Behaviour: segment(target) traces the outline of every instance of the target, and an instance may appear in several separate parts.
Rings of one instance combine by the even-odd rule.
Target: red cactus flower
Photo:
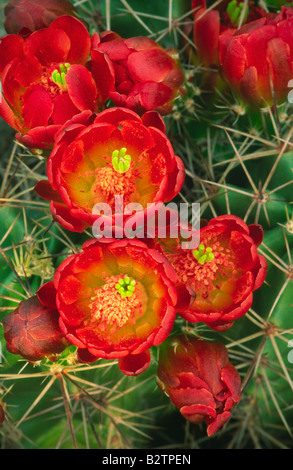
[[[293,75],[293,7],[282,7],[280,14],[268,14],[264,17],[248,24],[244,25],[241,29],[234,32],[226,32],[221,35],[219,43],[220,51],[220,61],[224,76],[227,81],[245,101],[254,107],[264,106],[268,104],[272,104],[274,99],[277,103],[285,100],[288,94],[288,83]]]
[[[100,241],[94,239],[88,241],[83,245],[81,253],[72,255],[61,264],[55,273],[54,282],[49,282],[43,287],[42,296],[50,298],[53,289],[56,289],[56,302],[60,317],[60,328],[69,342],[78,347],[78,357],[81,362],[93,362],[99,358],[112,359],[117,358],[121,371],[128,375],[137,375],[146,369],[150,362],[149,348],[164,341],[172,329],[175,318],[175,306],[177,295],[174,285],[176,275],[170,264],[161,253],[149,248],[144,242],[135,240],[122,240],[104,239]]]
[[[168,394],[171,401],[188,421],[197,424],[201,423],[205,420],[207,424],[207,435],[211,436],[231,418],[231,411],[240,400],[241,396],[241,380],[238,372],[228,359],[228,353],[226,348],[222,343],[180,335],[181,336],[170,337],[160,346],[160,350],[157,375],[159,387]]]
[[[5,30],[10,34],[17,34],[24,28],[32,32],[47,27],[58,17],[64,15],[75,15],[75,8],[69,0],[11,0],[6,6],[4,11],[5,15],[5,24],[4,22]]]
[[[160,245],[165,255],[169,259],[177,273],[185,298],[181,298],[182,307],[178,305],[177,312],[186,320],[192,322],[203,322],[216,331],[224,331],[230,328],[235,320],[243,316],[251,306],[253,298],[253,292],[261,286],[266,276],[267,264],[265,258],[257,253],[257,246],[262,242],[263,234],[262,226],[255,224],[247,225],[238,217],[231,215],[223,215],[210,220],[208,224],[200,229],[200,245],[195,249],[182,249],[177,239],[161,240]],[[190,305],[187,297],[188,292],[187,287],[196,295],[195,299],[190,298]]]
[[[42,181],[36,185],[35,189],[38,194],[51,202],[51,211],[54,218],[64,227],[73,231],[83,231],[86,227],[91,226],[99,219],[100,215],[94,208],[100,203],[106,203],[114,217],[117,212],[117,196],[123,197],[123,216],[125,221],[133,211],[127,212],[126,206],[132,203],[140,204],[142,214],[149,210],[148,204],[167,202],[177,195],[183,184],[185,173],[181,159],[175,155],[169,140],[163,131],[164,127],[162,118],[155,112],[147,113],[140,118],[137,114],[125,108],[110,108],[100,113],[91,125],[71,123],[57,135],[54,149],[48,160],[47,171],[49,182]],[[84,123],[88,123],[89,116],[85,113]]]
[[[146,37],[136,37],[124,39],[117,34],[109,31],[100,34],[100,41],[97,36],[94,47],[108,54],[114,66],[115,72],[115,90],[110,92],[110,97],[116,106],[126,107],[136,112],[140,115],[147,111],[156,110],[163,114],[167,114],[171,112],[174,99],[177,95],[184,80],[184,76],[178,61],[173,57],[176,55],[174,50],[164,50],[158,43],[151,39]]]
[[[225,0],[213,9],[207,9],[206,0],[192,0],[192,8],[194,11],[193,40],[196,47],[197,54],[201,63],[205,67],[218,67],[219,63],[219,37],[225,30],[234,30],[242,17],[242,24],[244,24],[260,18],[266,14],[265,10],[255,6],[253,2],[248,2],[247,10],[242,13],[244,3],[239,0]]]
[[[97,111],[101,109],[104,103],[108,99],[109,93],[114,84],[113,68],[106,54],[99,51],[91,51],[91,38],[84,25],[78,20],[71,16],[61,16],[52,22],[48,28],[41,29],[24,38],[19,35],[7,35],[0,40],[0,77],[2,81],[3,93],[0,97],[0,114],[12,127],[18,131],[17,137],[25,146],[39,148],[49,148],[53,146],[54,136],[57,131],[65,122],[81,112],[86,110]],[[92,59],[88,60],[90,54]]]
[[[29,361],[37,361],[49,356],[53,356],[62,352],[68,344],[59,327],[59,315],[52,297],[43,302],[39,296],[35,295],[30,298],[20,302],[17,308],[3,318],[4,333],[4,337],[6,341],[6,348],[10,353],[20,355]]]

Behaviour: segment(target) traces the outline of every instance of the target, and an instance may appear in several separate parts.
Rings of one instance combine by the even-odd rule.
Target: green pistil
[[[56,68],[53,72],[51,77],[54,82],[54,83],[63,88],[67,86],[66,83],[65,78],[68,71],[70,67],[70,64],[68,63],[64,63],[66,64],[60,64],[59,67],[59,72]]]
[[[136,281],[134,280],[130,280],[129,277],[125,276],[124,279],[120,279],[118,283],[115,286],[122,298],[129,297],[131,297],[135,289]]]
[[[228,5],[226,10],[233,25],[234,25],[238,26],[242,15],[244,4],[245,3],[240,2],[238,6],[237,1],[238,0],[232,0]],[[245,22],[247,18],[249,13],[249,9],[248,5],[247,5],[244,13],[242,23],[244,23]]]
[[[127,154],[126,155],[127,150],[126,148],[122,148],[119,150],[114,150],[112,154],[112,163],[113,167],[117,172],[121,173],[125,173],[130,168],[131,160],[131,156]]]
[[[202,244],[200,245],[199,245],[198,249],[193,251],[193,255],[197,260],[200,264],[204,264],[204,263],[212,261],[214,258],[214,253],[213,255],[212,250],[210,247],[204,248],[206,247]]]

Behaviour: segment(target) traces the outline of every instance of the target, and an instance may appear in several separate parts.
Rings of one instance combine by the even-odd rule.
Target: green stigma
[[[131,156],[127,154],[126,155],[127,150],[126,148],[122,148],[119,150],[114,150],[112,154],[112,163],[113,167],[117,172],[121,173],[125,173],[130,168],[131,160]]]
[[[115,286],[122,298],[129,297],[131,297],[135,289],[136,281],[134,280],[129,280],[131,279],[127,276],[125,276],[124,279],[120,279],[118,283]]]
[[[214,254],[212,253],[212,249],[209,247],[205,248],[205,245],[202,244],[198,246],[198,249],[193,251],[193,255],[201,265],[205,263],[213,260],[214,258]]]
[[[242,25],[246,20],[247,19],[249,12],[249,8],[247,4],[246,6],[244,14],[243,11],[244,3],[240,2],[242,3],[237,4],[237,0],[233,0],[231,1],[230,1],[227,7],[227,12],[232,24],[238,26],[240,22],[241,16],[242,18]]]
[[[68,63],[64,63],[66,64],[60,64],[59,67],[59,72],[56,68],[53,72],[51,77],[55,84],[56,84],[61,87],[65,87],[67,86],[66,84],[65,77],[70,67],[70,64]]]

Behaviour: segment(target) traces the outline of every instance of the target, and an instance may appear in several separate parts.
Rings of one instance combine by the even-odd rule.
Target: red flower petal
[[[208,425],[207,429],[207,433],[209,437],[216,433],[220,427],[221,428],[230,418],[231,417],[231,413],[227,411],[217,415],[215,419]]]
[[[107,53],[111,60],[117,60],[121,61],[127,59],[127,58],[131,52],[127,46],[126,47],[125,41],[121,38],[115,38],[106,42],[104,41],[105,37],[102,33],[100,37],[102,41],[99,46],[99,47],[103,52]]]
[[[43,72],[42,66],[36,57],[29,57],[20,61],[13,74],[18,83],[24,87],[28,87],[32,83],[36,82],[41,79]]]
[[[143,352],[139,354],[130,354],[124,357],[118,359],[118,364],[119,368],[124,375],[132,376],[136,376],[140,374],[146,370],[150,364],[151,357],[148,349]]]
[[[57,292],[53,281],[49,281],[41,286],[36,293],[39,300],[44,306],[52,308],[56,308],[56,294]]]
[[[262,243],[263,239],[264,233],[262,226],[258,224],[250,224],[248,227],[250,236],[254,241],[256,245],[257,246],[258,246]]]
[[[142,85],[136,86],[133,92],[138,94],[141,106],[147,110],[152,110],[157,108],[163,105],[167,102],[171,100],[173,96],[173,90],[168,86],[163,83],[144,82]]]
[[[189,421],[193,422],[194,423],[199,423],[203,421],[205,419],[209,417],[216,418],[216,412],[214,408],[199,404],[191,404],[193,405],[183,406],[180,410],[181,414]]]
[[[126,108],[114,107],[105,110],[98,114],[94,122],[97,123],[109,123],[117,126],[117,128],[122,121],[131,120],[139,122],[141,122],[141,120],[139,116],[134,112]]]
[[[93,77],[97,87],[99,99],[100,103],[104,103],[109,97],[110,92],[114,90],[114,74],[115,74],[113,65],[107,56],[107,55],[97,50],[92,50],[91,55],[91,73]]]
[[[84,222],[77,219],[71,216],[69,209],[63,204],[60,204],[56,202],[52,201],[50,205],[50,208],[53,218],[58,222],[65,228],[69,230],[79,232],[83,232],[88,225]]]
[[[208,323],[208,325],[212,330],[220,332],[224,332],[231,328],[233,326],[234,322],[235,321],[227,320],[227,321],[219,319],[218,321]]]
[[[145,36],[135,36],[137,37],[132,37],[124,40],[127,47],[135,51],[142,51],[148,49],[161,49],[160,45],[153,40]]]
[[[79,348],[85,348],[85,346],[83,342],[79,339],[77,339],[75,335],[71,333],[71,329],[63,320],[61,316],[59,319],[59,326],[61,331],[68,341]]]
[[[229,214],[226,215],[218,216],[215,218],[210,219],[209,225],[216,223],[221,223],[225,224],[227,228],[231,231],[238,231],[249,235],[249,231],[248,227],[244,221],[239,217],[232,215],[227,215]]]
[[[233,365],[231,363],[227,362],[221,373],[221,378],[228,388],[230,392],[233,399],[233,402],[236,403],[240,401],[241,395],[241,379],[237,371]]]
[[[83,349],[79,348],[77,351],[77,357],[80,363],[91,363],[97,361],[99,358],[95,356],[88,351],[88,349]]]
[[[155,141],[153,137],[153,132],[144,126],[141,122],[137,122],[132,120],[133,121],[125,121],[120,123],[122,137],[129,152],[131,148],[135,149],[135,152],[139,154],[146,151],[155,145]]]
[[[172,173],[168,175],[168,184],[164,198],[164,201],[167,202],[173,199],[180,191],[184,183],[185,177],[185,166],[183,162],[179,157],[175,156],[175,160],[176,164]]]
[[[0,115],[10,126],[16,130],[19,130],[18,124],[17,124],[14,113],[6,101],[2,93],[0,93]]]
[[[168,389],[170,398],[176,407],[180,408],[184,408],[185,414],[187,411],[186,407],[192,406],[195,404],[203,406],[210,407],[211,409],[215,409],[216,405],[215,401],[211,392],[212,391],[205,389],[207,388],[198,389],[191,387],[187,388]]]
[[[244,234],[237,231],[232,231],[230,237],[229,247],[232,249],[236,256],[236,263],[238,267],[245,271],[247,270],[251,270],[254,266],[256,262],[257,258],[257,249],[255,245],[250,237]]]
[[[58,306],[61,315],[63,319],[66,323],[72,327],[80,326],[87,316],[90,315],[88,299],[79,300],[69,305],[63,303],[58,297]]]
[[[143,124],[147,127],[154,127],[158,129],[165,134],[166,132],[166,127],[165,122],[162,117],[158,112],[154,111],[146,111],[141,117]]]
[[[52,119],[55,124],[63,124],[74,116],[74,115],[79,114],[80,110],[75,106],[70,98],[68,93],[65,93],[58,95],[53,98],[53,105],[54,107],[52,115]]]
[[[0,425],[2,425],[5,419],[5,414],[2,406],[0,404]]]
[[[239,83],[240,87],[240,91],[245,98],[250,104],[255,105],[259,105],[261,97],[259,92],[258,85],[259,87],[258,80],[258,76],[256,67],[251,66],[246,69],[242,78]]]
[[[194,42],[198,51],[199,55],[202,65],[207,67],[218,64],[218,45],[220,30],[220,17],[219,12],[215,10],[207,11],[204,9],[200,9],[195,15],[193,32]]]
[[[237,319],[241,317],[248,311],[252,304],[253,296],[252,291],[241,303],[237,304],[234,308],[227,312],[222,315],[222,319],[226,322],[227,320],[229,321]]]
[[[48,180],[41,180],[35,185],[34,189],[37,194],[42,198],[48,201],[52,200],[56,202],[63,203],[62,199],[57,191],[53,189],[51,185]]]
[[[285,43],[293,45],[293,23],[292,19],[291,21],[284,20],[277,23],[277,33],[278,37],[282,39]],[[291,62],[293,59],[293,48],[291,47],[290,46]],[[292,13],[292,8],[290,10]]]
[[[66,62],[71,45],[69,37],[64,31],[57,29],[44,28],[33,33],[27,38],[24,44],[24,52],[27,57],[36,57],[42,65],[48,65],[57,62]]]
[[[228,354],[226,348],[221,343],[211,342],[197,341],[195,345],[195,351],[197,364],[199,371],[199,375],[202,380],[208,384],[211,390],[213,395],[219,394],[223,389],[223,385],[220,378],[219,371],[219,365],[217,356],[224,356],[225,360],[228,361]],[[209,364],[209,367],[206,367],[206,364]]]
[[[233,283],[233,290],[232,292],[228,292],[231,296],[235,304],[237,304],[244,301],[243,300],[249,295],[253,288],[254,280],[254,278],[252,272],[248,271],[247,271],[238,279]]]
[[[135,81],[142,82],[159,82],[163,81],[166,76],[170,73],[174,65],[173,59],[165,52],[157,48],[152,49],[147,49],[135,52],[129,55],[127,62],[128,69],[131,75]]]
[[[245,70],[246,64],[246,54],[244,46],[241,44],[241,40],[235,37],[235,39],[227,40],[227,36],[221,34],[219,41],[220,48],[221,54],[221,60],[223,69],[225,74],[228,78],[232,85],[237,87],[239,82],[243,76]]]
[[[7,64],[11,62],[13,59],[17,58],[21,59],[24,58],[23,50],[23,46],[24,42],[23,38],[18,35],[11,34],[4,37],[0,40],[0,77],[3,71]]]
[[[19,59],[15,59],[10,62],[5,69],[2,78],[2,86],[3,92],[5,99],[10,105],[13,109],[15,114],[15,121],[17,115],[21,115],[22,111],[22,103],[23,95],[25,90],[16,79],[15,75],[20,65]]]
[[[197,376],[196,376],[194,370],[193,372],[189,371],[191,372],[178,372],[177,375],[180,381],[180,384],[175,388],[180,388],[184,389],[189,388],[193,388],[196,390],[201,390],[205,389],[206,391],[211,392],[209,385],[203,380]],[[194,351],[190,353],[193,354],[193,358],[196,363],[196,361]],[[186,360],[186,356],[185,358],[183,352],[181,358],[182,360]],[[196,371],[197,375],[199,372],[197,369]],[[191,370],[188,367],[187,370]]]
[[[254,276],[254,286],[253,290],[255,290],[259,288],[263,283],[266,277],[266,276],[268,269],[268,264],[265,258],[261,255],[259,255],[258,258],[256,265],[252,271],[252,272]]]
[[[57,125],[51,125],[44,127],[37,127],[28,131],[26,135],[17,134],[16,137],[18,141],[29,148],[35,148],[42,149],[40,148],[48,149],[52,148],[54,144],[54,138],[57,132],[61,127]]]
[[[51,97],[49,93],[40,85],[36,84],[27,89],[23,97],[23,117],[26,124],[28,128],[31,128],[43,126],[47,126],[53,111],[53,102]]]
[[[259,77],[268,77],[268,64],[266,54],[268,41],[276,36],[276,28],[270,25],[266,25],[261,28],[257,28],[248,35],[245,44],[245,52],[246,56],[247,66],[255,66],[257,70]]]
[[[267,47],[266,58],[269,65],[270,75],[272,79],[274,92],[277,100],[282,99],[288,95],[287,91],[288,83],[291,78],[293,73],[292,60],[290,56],[290,49],[288,39],[286,39],[286,43],[282,38],[273,38],[267,43]],[[293,46],[291,42],[291,49],[293,49]]]
[[[59,17],[51,23],[49,28],[54,30],[55,29],[64,31],[67,35],[70,41],[70,48],[67,55],[66,60],[70,63],[81,64],[85,64],[88,59],[90,52],[91,45],[91,41],[90,36],[86,28],[82,23],[82,22],[72,16],[65,15]]]
[[[71,305],[78,301],[86,298],[88,299],[91,293],[91,289],[80,282],[76,276],[72,275],[69,275],[63,278],[58,287],[58,299],[60,303],[60,300],[67,305]]]
[[[184,284],[182,284],[177,286],[177,294],[178,300],[176,306],[176,312],[183,312],[190,307],[193,303],[195,299],[196,295],[192,288],[189,287]]]
[[[68,92],[71,99],[74,104],[80,111],[84,111],[89,109],[93,111],[97,110],[96,109],[96,105],[97,91],[96,85],[90,73],[84,66],[80,65],[72,65],[69,70],[66,76],[65,80],[68,88]]]

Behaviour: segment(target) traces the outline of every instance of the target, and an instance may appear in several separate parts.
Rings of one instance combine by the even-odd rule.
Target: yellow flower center
[[[104,167],[97,170],[95,180],[92,189],[93,197],[103,197],[103,200],[112,206],[115,204],[115,196],[123,196],[123,201],[125,205],[129,203],[133,194],[137,193],[136,182],[140,174],[139,170],[131,166],[131,155],[126,154],[127,150],[126,148],[122,148],[119,150],[113,150],[111,163],[109,163]]]
[[[136,281],[131,279],[127,275],[123,278],[120,276],[111,276],[102,287],[100,287],[94,290],[94,295],[91,300],[90,306],[92,311],[91,322],[96,324],[98,323],[101,328],[105,330],[109,327],[111,328],[113,332],[117,331],[125,325],[126,323],[133,324],[136,318],[142,314],[142,304],[141,300],[135,291]]]

